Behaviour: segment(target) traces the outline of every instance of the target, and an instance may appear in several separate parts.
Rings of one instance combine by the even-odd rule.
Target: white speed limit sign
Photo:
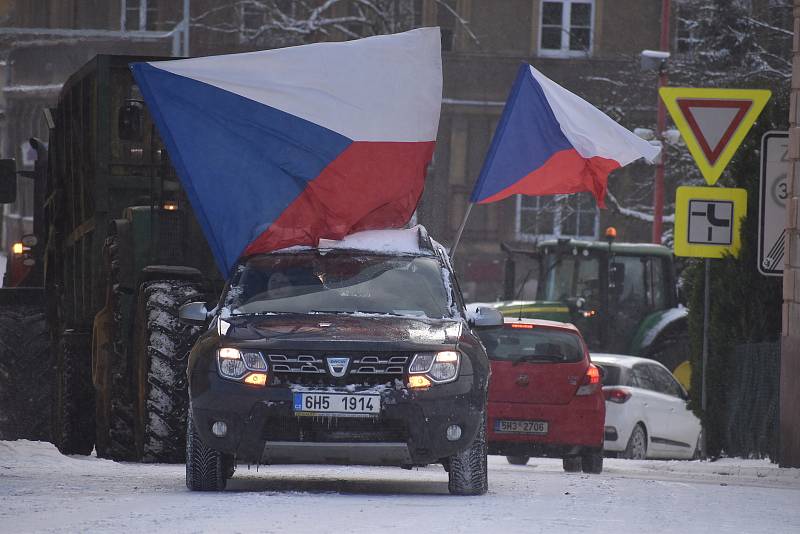
[[[758,269],[761,274],[768,276],[782,276],[784,266],[786,203],[788,195],[788,132],[771,131],[766,133],[762,138],[759,216],[759,242]]]

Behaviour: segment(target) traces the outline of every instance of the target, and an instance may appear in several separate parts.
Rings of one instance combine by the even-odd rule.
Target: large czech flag
[[[228,274],[238,257],[298,245],[316,245],[320,238],[340,239],[355,231],[403,227],[411,218],[422,192],[426,170],[433,153],[441,108],[442,76],[439,28],[424,28],[404,33],[345,42],[322,43],[249,53],[132,64],[132,71],[223,274]]]
[[[658,154],[660,149],[635,135],[589,103],[555,83],[530,65],[522,64],[498,125],[480,175],[471,196],[473,203],[490,203],[516,194],[535,195],[563,194],[589,191],[594,195],[600,206],[604,206],[608,175],[613,170],[642,157],[652,161]]]

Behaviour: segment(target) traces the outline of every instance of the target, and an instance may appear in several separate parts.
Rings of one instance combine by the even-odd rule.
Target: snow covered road
[[[183,466],[122,464],[90,457],[64,457],[47,442],[0,442],[0,532],[273,532],[288,533],[427,532],[436,533],[467,532],[533,533],[544,532],[648,532],[743,532],[800,533],[800,470],[780,469],[765,461],[723,460],[714,463],[607,460],[603,475],[563,474],[559,460],[534,459],[525,467],[508,465],[503,457],[490,457],[490,493],[482,497],[452,497],[447,494],[447,477],[439,465],[412,471],[386,468],[306,466],[262,467],[259,472],[241,465],[224,494],[189,493],[184,486]]]

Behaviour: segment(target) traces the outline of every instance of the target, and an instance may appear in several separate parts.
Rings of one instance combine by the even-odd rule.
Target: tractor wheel
[[[50,354],[49,337],[43,307],[34,305],[5,305],[0,307],[0,440],[26,439],[33,440],[50,440],[50,421],[48,417],[41,417],[41,413],[48,413],[51,402],[53,364]]]
[[[661,363],[672,372],[681,364],[690,359],[690,347],[687,324],[684,322],[679,322],[669,327],[656,338],[651,345],[646,348],[643,353],[643,357],[655,360]]]
[[[94,446],[95,436],[95,424],[94,390],[91,377],[91,360],[88,336],[64,331],[57,344],[57,356],[56,375],[53,407],[54,411],[54,418],[52,430],[52,441],[63,454],[78,454],[87,455],[91,453]]]
[[[186,370],[187,356],[201,329],[181,323],[178,318],[180,305],[199,298],[201,294],[197,283],[170,279],[144,283],[139,291],[134,329],[134,361],[136,377],[135,432],[138,457],[144,462],[170,462],[181,463],[185,460],[186,426],[188,399]]]
[[[104,374],[97,390],[97,438],[96,445],[98,456],[120,461],[136,460],[135,429],[132,384],[132,366],[128,358],[129,330],[125,328],[126,322],[123,317],[123,299],[130,299],[130,291],[124,291],[119,282],[119,237],[113,234],[107,237],[104,245],[108,282],[106,306],[95,319],[95,343],[103,343],[102,347],[93,346],[93,350],[103,352],[105,361],[95,369]],[[104,335],[97,335],[98,328],[106,329]]]

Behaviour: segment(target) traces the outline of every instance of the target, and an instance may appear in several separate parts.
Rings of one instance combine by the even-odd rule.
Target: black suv
[[[296,248],[244,258],[235,269],[217,307],[208,313],[203,303],[186,304],[180,311],[184,322],[211,324],[192,349],[188,363],[190,406],[187,438],[186,481],[190,490],[223,490],[237,463],[260,464],[310,463],[402,466],[406,468],[441,462],[449,474],[449,489],[452,494],[475,495],[487,492],[485,413],[490,368],[485,350],[466,322],[464,304],[444,249],[419,226],[411,229],[363,232],[339,241],[322,243],[319,248]],[[502,323],[500,314],[486,308],[481,323]]]

